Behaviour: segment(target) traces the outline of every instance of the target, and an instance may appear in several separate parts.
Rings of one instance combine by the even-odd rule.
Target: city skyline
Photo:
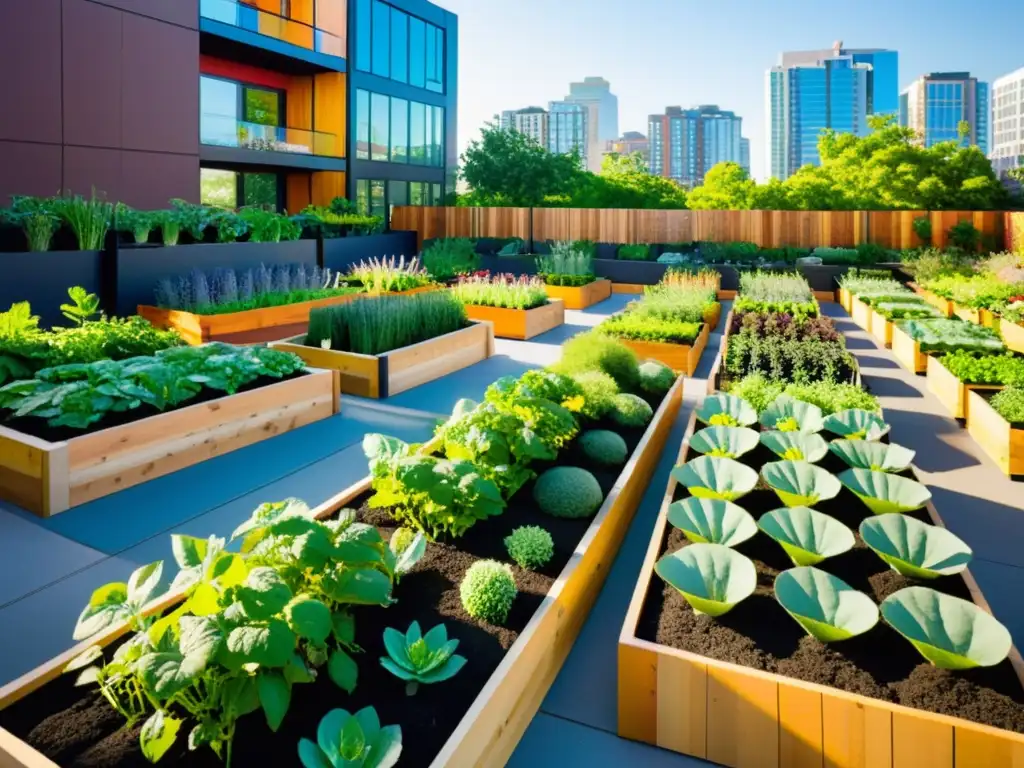
[[[630,7],[631,17],[658,18],[658,27],[691,30],[684,47],[672,52],[672,67],[650,66],[655,50],[628,48],[616,6],[605,0],[571,0],[559,5],[526,0],[511,6],[488,0],[441,0],[445,7],[459,14],[463,35],[458,142],[460,153],[494,115],[512,105],[542,104],[565,97],[565,84],[593,74],[608,79],[619,102],[619,132],[636,131],[646,134],[647,115],[662,111],[666,104],[722,104],[744,118],[744,136],[750,139],[751,171],[754,178],[767,179],[765,74],[785,51],[826,48],[839,38],[847,48],[887,48],[899,52],[898,88],[901,92],[924,73],[944,71],[970,71],[978,80],[989,83],[1024,66],[1024,53],[994,37],[997,29],[1017,29],[1024,25],[1024,5],[1010,5],[1000,0],[979,0],[968,14],[948,0],[906,0],[900,4],[871,0],[849,6],[825,6],[805,0],[782,0],[770,7],[736,1],[700,5],[684,2],[671,6],[659,0],[636,0]],[[512,64],[494,53],[502,40],[520,35],[531,42],[531,55]]]

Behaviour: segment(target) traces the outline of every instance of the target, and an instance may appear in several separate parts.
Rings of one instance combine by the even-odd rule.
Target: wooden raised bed
[[[1004,387],[997,385],[971,384],[965,383],[944,367],[937,357],[928,356],[927,365],[927,387],[938,399],[950,414],[955,418],[966,419],[969,413],[968,392],[973,390],[986,391],[999,391]]]
[[[836,299],[837,301],[847,313],[852,315],[852,297],[849,290],[841,288],[836,289]]]
[[[925,302],[939,310],[947,318],[953,317],[954,313],[954,303],[950,300],[925,290],[914,283],[909,283],[908,286],[918,294]]]
[[[529,339],[564,324],[565,304],[561,299],[550,299],[547,304],[532,309],[524,310],[477,305],[464,305],[469,319],[480,321],[487,321],[493,323],[495,337],[523,340]]]
[[[682,402],[683,378],[678,379],[665,398],[573,554],[538,609],[486,683],[432,764],[431,768],[505,765],[558,673],[594,603],[658,463]],[[68,662],[94,643],[105,647],[129,631],[128,625],[121,625],[97,638],[85,641],[0,689],[0,709],[8,707],[60,676]],[[4,768],[57,768],[48,758],[0,727],[0,765]],[[370,489],[368,477],[327,500],[314,511],[317,519],[327,518]],[[166,595],[148,606],[147,612],[161,611],[182,601],[182,593]]]
[[[921,351],[919,342],[914,339],[902,329],[898,323],[892,323],[892,352],[897,359],[908,371],[918,374],[927,372],[928,355]]]
[[[308,328],[310,309],[347,303],[364,294],[353,293],[318,300],[224,314],[196,314],[179,310],[171,310],[145,305],[137,306],[137,313],[158,328],[176,330],[188,344],[198,345],[212,341],[219,341],[237,344],[252,344],[273,341],[304,332]]]
[[[650,286],[639,284],[617,283],[613,282],[612,287],[612,293],[617,294],[643,294],[645,289]]]
[[[871,307],[860,299],[853,297],[851,303],[852,312],[851,317],[855,323],[868,333],[872,333],[872,315],[873,311]]]
[[[41,516],[46,517],[331,416],[339,411],[339,394],[332,371],[313,371],[303,376],[197,404],[59,442],[49,442],[0,426],[0,497]]]
[[[992,407],[982,393],[976,390],[972,390],[967,393],[966,413],[968,413],[967,430],[975,441],[998,466],[1002,472],[1008,475],[1024,475],[1024,429],[1008,422]]]
[[[667,517],[676,482],[671,478],[619,639],[618,652],[618,735],[734,768],[970,768],[1019,766],[1024,758],[1024,735],[912,708],[668,647],[638,638],[638,625],[668,524]],[[986,611],[990,609],[968,569],[961,574],[975,602]],[[679,456],[680,463],[686,460],[696,419],[692,417]],[[1024,663],[1014,647],[1009,658],[1019,678],[1024,672]],[[930,501],[926,510],[936,526],[944,524]]]
[[[1024,353],[1024,326],[1005,320],[999,320],[998,327],[999,332],[1008,350],[1019,353]]]
[[[813,291],[814,298],[820,303],[830,303],[835,301],[835,295],[834,291],[817,291]]]
[[[560,286],[548,285],[544,286],[550,299],[562,299],[566,309],[580,310],[585,309],[610,297],[612,292],[612,282],[607,279],[598,279],[581,286]]]
[[[491,356],[494,350],[494,331],[491,322],[473,321],[470,326],[451,333],[379,355],[366,355],[303,345],[305,336],[299,335],[269,345],[274,348],[296,354],[313,367],[340,372],[340,392],[371,398],[386,398],[479,362]]]
[[[870,333],[882,346],[887,348],[892,346],[892,332],[893,322],[872,307],[869,307],[870,317]]]
[[[640,360],[651,359],[656,360],[671,368],[674,372],[689,376],[695,372],[707,343],[710,332],[710,327],[708,323],[703,323],[697,337],[692,345],[650,341],[642,341],[627,339],[617,339],[623,344],[632,350]]]

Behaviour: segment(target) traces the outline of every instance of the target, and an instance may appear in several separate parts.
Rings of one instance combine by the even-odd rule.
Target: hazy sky
[[[895,48],[900,54],[900,89],[928,71],[966,70],[986,81],[1024,66],[1024,0],[861,0],[841,2],[816,0],[502,0],[434,0],[460,16],[459,119],[459,152],[497,112],[564,98],[569,83],[589,75],[607,78],[619,100],[619,131],[634,130],[647,134],[647,115],[664,111],[664,106],[715,103],[742,116],[745,136],[751,139],[752,173],[763,178],[765,153],[764,72],[777,61],[780,51],[828,48],[838,39],[847,47]]]

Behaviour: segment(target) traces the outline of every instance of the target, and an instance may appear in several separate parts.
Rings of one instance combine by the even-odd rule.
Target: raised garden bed
[[[564,324],[565,303],[559,299],[552,299],[546,304],[530,309],[519,309],[465,304],[466,313],[471,320],[489,321],[493,325],[495,337],[523,340],[529,339]]]
[[[921,351],[920,343],[902,329],[898,323],[893,323],[891,348],[894,355],[901,364],[912,373],[919,374],[927,372],[928,362],[928,355]]]
[[[319,717],[334,705],[353,711],[372,703],[384,723],[400,723],[403,733],[402,766],[494,766],[506,763],[556,676],[588,614],[653,473],[681,403],[683,380],[677,380],[646,428],[624,431],[632,455],[620,473],[605,470],[597,472],[606,498],[593,519],[560,520],[538,513],[527,486],[517,494],[504,514],[478,524],[461,539],[432,546],[425,557],[394,589],[399,601],[385,610],[369,607],[356,608],[356,640],[361,647],[358,687],[351,697],[341,693],[324,675],[296,697],[280,731],[270,735],[260,712],[241,720],[246,738],[235,737],[234,765],[293,765],[299,737],[314,738]],[[97,695],[88,700],[60,670],[87,645],[83,643],[0,690],[0,747],[0,762],[13,768],[36,768],[50,763],[26,741],[58,750],[91,750],[96,765],[142,764],[136,739],[139,727],[116,734],[119,723],[108,717],[108,705]],[[532,522],[549,527],[555,540],[555,559],[535,573],[514,569],[520,591],[505,627],[470,619],[459,605],[456,586],[470,564],[481,558],[504,557],[503,536],[510,530]],[[405,695],[404,686],[375,662],[384,652],[381,636],[384,627],[406,626],[415,618],[425,629],[443,621],[469,661],[464,672],[441,684],[421,686],[414,700]],[[394,522],[365,505],[370,480],[364,480],[333,497],[315,511],[323,520],[344,506],[359,510],[359,516],[389,535]],[[220,766],[210,751],[186,752],[181,738],[160,765]],[[74,725],[79,744],[56,744],[52,738],[68,720],[79,723],[82,708],[100,718],[89,733]],[[105,647],[127,631],[123,625],[100,639]],[[160,600],[160,609],[174,605],[181,596]],[[100,757],[94,750],[98,741],[111,748]]]
[[[197,345],[212,341],[220,341],[236,344],[250,344],[274,341],[304,332],[308,325],[310,309],[346,303],[360,297],[358,292],[316,300],[223,314],[200,314],[145,305],[137,306],[137,313],[155,326],[161,328],[174,328],[188,344]],[[425,289],[413,289],[410,293]]]
[[[998,328],[999,324],[999,318],[992,311],[985,308],[976,309],[969,307],[964,307],[953,303],[953,315],[964,321],[990,328]]]
[[[269,344],[274,348],[296,354],[313,367],[340,372],[340,392],[371,398],[386,398],[479,362],[492,356],[494,347],[494,329],[490,322],[473,322],[470,326],[441,336],[379,355],[367,355],[304,345],[305,337],[300,335]]]
[[[704,323],[696,339],[691,345],[652,341],[641,341],[622,338],[617,340],[632,350],[640,360],[651,359],[657,360],[670,368],[675,372],[687,376],[692,376],[696,370],[710,335],[710,327],[708,323]]]
[[[549,298],[562,300],[566,309],[583,310],[610,297],[612,292],[612,281],[605,279],[598,279],[581,286],[561,286],[547,285],[546,288]]]
[[[259,383],[234,395],[219,397],[178,409],[141,418],[69,438],[48,440],[0,426],[0,497],[38,515],[46,517],[275,436],[328,417],[339,411],[339,398],[332,371],[314,371],[288,380]]]
[[[1024,424],[1014,424],[1009,422],[992,407],[988,400],[994,393],[971,389],[967,394],[966,411],[968,415],[967,422],[967,430],[974,440],[997,465],[1003,473],[1013,476],[1024,475]]]
[[[947,318],[953,317],[954,313],[954,303],[950,300],[930,292],[911,282],[907,285],[918,294],[927,303],[939,310]]]
[[[882,347],[888,348],[892,346],[892,338],[893,322],[872,307],[868,307],[870,314],[870,333]]]
[[[866,332],[872,333],[873,309],[866,303],[854,296],[851,302],[851,319]]]
[[[848,289],[838,288],[836,291],[836,300],[847,313],[852,315],[852,295]]]
[[[995,392],[1003,388],[999,385],[969,384],[962,381],[946,368],[940,361],[939,357],[928,356],[927,363],[927,387],[943,405],[953,418],[962,419],[968,418],[969,412],[969,402],[968,393],[973,390]]]
[[[998,666],[951,673],[931,667],[907,641],[881,622],[864,635],[826,646],[809,637],[772,597],[771,584],[776,572],[792,567],[782,548],[761,533],[735,548],[754,560],[759,583],[753,595],[718,620],[696,615],[679,593],[654,576],[654,564],[666,550],[677,550],[686,539],[666,521],[670,504],[687,492],[671,479],[619,640],[619,735],[735,768],[789,768],[793,766],[849,766],[853,768],[965,768],[1012,765],[1024,751],[1024,689],[1021,684],[1022,662],[1015,649]],[[821,567],[879,600],[909,583],[859,541],[851,551],[826,561]],[[848,525],[871,514],[845,490],[840,497],[816,506]],[[989,609],[969,570],[942,579],[943,590]],[[771,491],[754,491],[738,502],[753,515],[781,506]],[[942,527],[942,522],[930,502],[924,510],[905,514]],[[690,457],[689,439],[695,427],[692,419],[680,453],[680,463]]]
[[[1005,320],[1001,319],[998,323],[999,332],[1007,348],[1013,352],[1024,353],[1024,326]]]

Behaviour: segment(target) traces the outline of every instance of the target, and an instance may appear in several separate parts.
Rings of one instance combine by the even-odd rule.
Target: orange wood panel
[[[293,20],[309,26],[314,26],[314,5],[313,0],[290,0],[289,9],[290,16]]]
[[[822,768],[822,695],[816,691],[810,690],[804,687],[788,685],[780,682],[778,686],[779,718],[779,763],[786,768]]]
[[[312,203],[311,190],[311,173],[289,173],[286,177],[286,195],[285,202],[286,210],[294,215]]]
[[[313,126],[313,78],[309,76],[293,76],[290,81],[287,91],[286,106],[286,118],[288,127],[307,130],[311,130]]]
[[[324,171],[312,173],[312,204],[319,206],[329,206],[334,197],[346,197],[346,172]]]
[[[313,100],[313,127],[317,134],[314,138],[314,154],[321,155],[345,157],[346,125],[346,75],[342,73],[323,73],[315,76]]]
[[[892,713],[892,747],[893,768],[954,768],[954,756],[953,752],[954,730],[950,724],[936,720],[927,713],[900,712]]]
[[[778,684],[773,680],[739,671],[709,665],[707,671],[707,760],[734,768],[781,768],[778,754],[779,734]]]

